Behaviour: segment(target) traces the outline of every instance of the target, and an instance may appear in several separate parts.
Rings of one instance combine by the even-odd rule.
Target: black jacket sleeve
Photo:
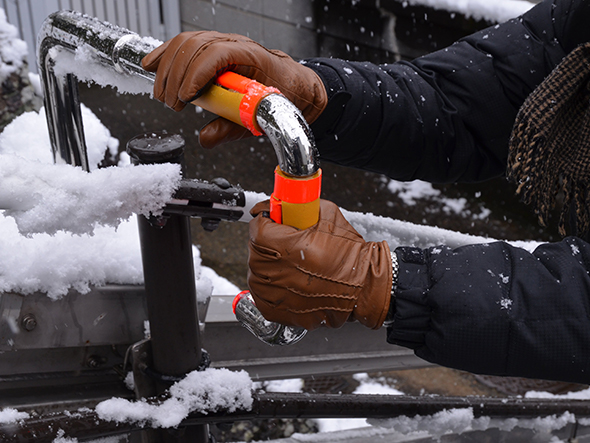
[[[327,108],[312,126],[321,158],[340,164],[378,172],[398,180],[420,179],[432,182],[470,182],[488,179],[504,173],[507,156],[508,141],[516,114],[524,100],[564,57],[579,44],[590,40],[590,2],[586,0],[544,0],[522,16],[466,37],[447,48],[424,56],[413,61],[381,65],[324,58],[306,60],[307,66],[315,70],[325,83],[330,98]]]
[[[516,376],[590,384],[590,245],[582,240],[572,237],[558,243],[541,245],[532,253],[501,242],[461,247],[453,250],[443,247],[425,249],[399,247],[396,251],[401,266],[395,300],[394,324],[387,329],[388,342],[412,348],[419,357],[434,363],[475,373]]]

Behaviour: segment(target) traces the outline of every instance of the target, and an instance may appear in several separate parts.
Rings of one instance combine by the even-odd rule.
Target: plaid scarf
[[[566,236],[566,223],[573,221],[571,234],[581,236],[588,233],[590,226],[590,42],[579,46],[571,52],[527,98],[518,113],[511,135],[507,171],[507,178],[518,185],[516,192],[525,203],[533,205],[541,225],[545,226],[550,212],[555,206],[557,195],[563,192],[563,202],[558,227],[561,236]]]

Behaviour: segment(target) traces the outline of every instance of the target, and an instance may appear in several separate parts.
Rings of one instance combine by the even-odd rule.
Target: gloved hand
[[[269,201],[257,204],[251,211],[254,218],[250,223],[249,266],[248,280],[249,288],[257,307],[267,320],[291,326],[300,326],[311,330],[323,325],[333,328],[341,327],[346,321],[357,320],[369,328],[377,329],[382,325],[387,314],[391,300],[392,270],[389,246],[384,242],[366,242],[346,220],[336,205],[326,200],[321,200],[319,223],[305,230],[301,230],[274,222],[262,213],[269,211]]]
[[[156,80],[154,86],[154,97],[163,102],[176,111],[183,109],[186,104],[197,98],[203,89],[218,75],[229,70],[258,81],[264,85],[277,88],[300,110],[308,123],[312,123],[321,114],[327,103],[327,94],[322,81],[314,71],[297,62],[281,51],[267,49],[249,38],[236,34],[225,34],[211,31],[181,33],[154,50],[142,60],[142,65],[145,70],[156,73]],[[216,119],[201,130],[200,141],[203,146],[210,148],[225,142],[242,138],[250,135],[249,131],[236,124],[224,119]]]

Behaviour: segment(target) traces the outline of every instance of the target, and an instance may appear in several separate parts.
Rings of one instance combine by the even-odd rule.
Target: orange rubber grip
[[[278,223],[286,224],[301,229],[306,229],[317,223],[319,219],[319,209],[321,189],[321,169],[311,176],[305,177],[294,177],[286,175],[278,166],[275,170],[275,176],[274,191],[271,196],[270,201],[270,216],[272,220]]]
[[[269,87],[261,84],[256,81],[240,75],[234,72],[228,71],[219,76],[216,81],[219,85],[227,89],[243,94],[242,98],[239,105],[239,113],[242,124],[256,136],[262,135],[262,131],[256,120],[256,114],[259,103],[262,99],[270,94],[280,94],[279,90],[273,87]]]

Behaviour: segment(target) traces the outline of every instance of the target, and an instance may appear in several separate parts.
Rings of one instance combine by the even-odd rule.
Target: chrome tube
[[[50,137],[54,158],[57,163],[65,163],[89,169],[84,138],[84,131],[81,117],[76,72],[59,75],[55,73],[55,62],[62,51],[74,53],[81,48],[92,54],[92,60],[102,68],[106,67],[113,74],[113,84],[118,76],[140,77],[153,83],[156,75],[142,69],[140,60],[157,46],[157,41],[150,38],[143,38],[128,30],[77,12],[62,11],[51,14],[45,21],[38,35],[38,64],[42,83]],[[261,101],[257,114],[257,121],[273,145],[282,172],[295,176],[309,176],[319,169],[319,158],[311,130],[297,108],[286,98],[277,94],[272,94]]]
[[[257,122],[271,142],[276,153],[279,165],[282,171],[290,175],[298,177],[304,177],[312,175],[319,170],[319,156],[311,130],[298,108],[284,96],[277,94],[270,94],[261,100],[257,112]]]
[[[51,143],[55,162],[71,164],[89,170],[79,98],[77,78],[73,73],[57,76],[54,69],[56,60],[65,50],[74,53],[81,48],[88,48],[97,63],[114,69],[116,74],[149,76],[141,67],[141,58],[153,48],[143,43],[141,38],[127,30],[76,12],[62,11],[52,14],[45,20],[38,34],[38,44],[37,59],[44,95],[44,101]]]
[[[260,340],[265,343],[272,346],[276,345],[281,346],[294,344],[300,341],[306,335],[307,330],[300,327],[291,327],[266,320],[256,306],[253,297],[249,291],[244,291],[237,295],[234,304],[234,312],[238,321],[255,336]]]

